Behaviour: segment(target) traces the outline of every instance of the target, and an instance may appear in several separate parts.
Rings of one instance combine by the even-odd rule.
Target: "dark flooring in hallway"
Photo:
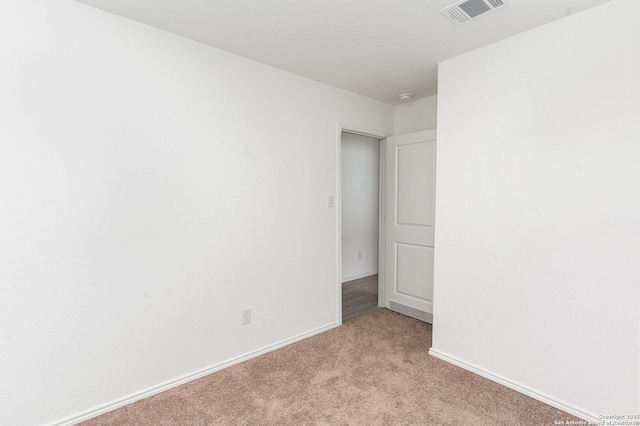
[[[345,282],[342,285],[342,316],[343,322],[355,318],[373,310],[378,307],[378,274],[373,275]]]

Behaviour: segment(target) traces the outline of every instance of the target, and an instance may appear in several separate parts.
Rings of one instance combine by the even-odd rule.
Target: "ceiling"
[[[416,99],[437,94],[437,63],[507,37],[584,10],[610,0],[511,0],[511,5],[461,25],[456,25],[443,16],[439,11],[457,0],[77,0],[84,3],[278,68],[394,105],[401,103],[398,95],[409,91]]]

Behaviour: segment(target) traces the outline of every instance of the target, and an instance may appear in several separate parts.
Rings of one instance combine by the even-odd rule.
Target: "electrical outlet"
[[[241,309],[241,325],[245,325],[251,323],[251,308]]]

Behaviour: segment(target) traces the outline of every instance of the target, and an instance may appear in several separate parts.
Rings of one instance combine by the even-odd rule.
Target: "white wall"
[[[379,182],[380,140],[369,137],[347,133],[342,133],[341,163],[342,199],[341,207],[342,221],[342,282],[378,273],[378,238]]]
[[[432,353],[471,368],[587,418],[639,413],[640,273],[640,61],[636,46],[640,36],[640,3],[634,0],[614,1],[439,64],[438,147],[436,222],[434,339]]]
[[[0,253],[0,425],[36,425],[74,416],[210,367],[216,368],[245,355],[338,324],[337,209],[327,208],[327,196],[337,192],[337,122],[346,122],[392,134],[394,107],[271,68],[71,1],[63,0],[4,0],[0,5]],[[254,323],[240,327],[240,309],[251,306]]]
[[[395,106],[394,134],[398,135],[432,129],[436,128],[437,122],[437,95],[428,97]]]

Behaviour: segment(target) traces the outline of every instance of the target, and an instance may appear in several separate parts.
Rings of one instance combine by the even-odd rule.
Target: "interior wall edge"
[[[429,350],[429,355],[433,356],[444,361],[457,366],[488,379],[551,406],[587,421],[597,424],[601,421],[596,414],[548,395],[535,389],[508,378],[492,372],[488,370],[448,354],[432,347]]]
[[[49,423],[45,426],[71,426],[117,409],[141,400],[161,393],[190,382],[197,380],[206,376],[249,360],[306,339],[316,335],[330,330],[339,326],[339,323],[334,322],[329,324],[264,347],[213,365],[159,384],[129,395],[51,423]]]

